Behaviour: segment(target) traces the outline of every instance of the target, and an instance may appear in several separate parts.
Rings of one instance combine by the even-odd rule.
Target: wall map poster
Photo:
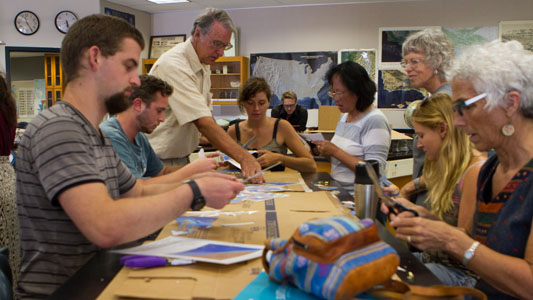
[[[339,58],[338,64],[347,61],[353,61],[363,66],[369,75],[372,80],[376,82],[377,81],[376,72],[376,49],[343,49],[339,51],[338,60]]]
[[[382,49],[379,52],[379,63],[381,68],[390,67],[398,67],[402,59],[402,45],[409,35],[418,31],[429,28],[433,28],[440,29],[440,26],[430,26],[426,27],[385,27],[379,28],[379,49]]]
[[[329,85],[326,80],[325,75],[330,68],[337,63],[337,52],[298,52],[296,53],[252,53],[250,57],[250,76],[259,77],[263,77],[269,84],[272,90],[273,95],[270,101],[270,108],[281,104],[281,97],[284,92],[288,90],[294,91],[298,97],[298,103],[307,108],[317,108],[321,105],[334,105],[333,99],[326,94],[329,89]]]
[[[500,40],[504,41],[517,40],[524,46],[524,48],[530,51],[533,51],[533,20],[526,20],[524,21],[504,21],[500,22],[499,27]]]
[[[412,101],[424,99],[427,95],[427,92],[422,89],[417,89],[412,86],[405,71],[396,69],[392,70],[379,70],[378,75],[378,108],[384,108],[405,109]]]
[[[493,40],[498,39],[498,27],[494,26],[487,26],[485,27],[475,27],[453,28],[442,28],[442,30],[448,37],[453,43],[455,49],[455,53],[458,57],[465,49],[476,44],[482,44]]]

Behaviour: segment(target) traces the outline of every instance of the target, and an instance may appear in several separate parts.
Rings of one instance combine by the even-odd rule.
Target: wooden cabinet
[[[142,62],[142,74],[148,74],[151,68],[155,63],[158,60],[156,59],[143,59]]]
[[[60,58],[60,54],[45,54],[44,71],[45,69],[45,87],[46,93],[47,107],[50,107],[56,103],[54,102],[61,100],[63,95],[64,83],[63,79],[64,77],[61,65]]]
[[[238,96],[240,88],[245,83],[248,78],[248,65],[249,61],[247,57],[238,56],[234,57],[220,57],[211,67],[211,90],[214,105],[236,105],[236,100]],[[143,74],[147,74],[157,59],[142,59],[142,70]]]
[[[242,87],[248,78],[248,57],[237,56],[235,57],[220,57],[211,67],[211,90],[213,102],[214,105],[236,105],[240,88]]]

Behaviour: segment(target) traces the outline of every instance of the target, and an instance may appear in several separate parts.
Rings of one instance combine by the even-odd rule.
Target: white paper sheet
[[[143,245],[131,248],[116,250],[111,251],[113,252],[127,254],[159,256],[169,258],[174,258],[192,260],[226,265],[261,257],[264,246],[260,245],[244,244],[180,237],[170,236],[169,237]]]

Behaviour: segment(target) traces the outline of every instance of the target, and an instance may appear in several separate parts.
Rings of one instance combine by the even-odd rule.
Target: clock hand
[[[70,26],[69,22],[67,19],[66,22],[67,28],[71,27]]]

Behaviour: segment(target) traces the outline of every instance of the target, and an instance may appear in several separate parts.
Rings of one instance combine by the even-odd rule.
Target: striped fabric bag
[[[358,222],[346,217],[333,217],[313,220],[301,224],[289,240],[277,239],[270,239],[264,242],[266,246],[263,255],[263,264],[266,272],[271,280],[282,282],[288,282],[298,288],[321,298],[330,299],[349,299],[373,286],[388,281],[396,271],[399,264],[399,258],[395,250],[379,238],[376,225],[369,218]]]

